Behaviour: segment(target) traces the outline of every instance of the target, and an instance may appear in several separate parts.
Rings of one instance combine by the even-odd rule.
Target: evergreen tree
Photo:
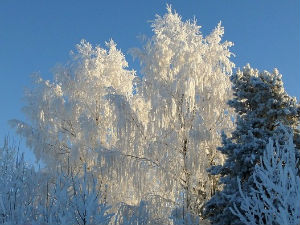
[[[297,127],[299,124],[299,106],[296,102],[296,98],[291,98],[284,90],[281,76],[276,69],[272,74],[266,71],[260,72],[251,68],[248,64],[242,71],[239,71],[231,77],[235,98],[227,103],[236,110],[237,115],[236,124],[236,129],[229,138],[223,133],[223,145],[218,149],[228,157],[224,165],[214,166],[209,170],[212,175],[217,175],[221,176],[220,182],[223,186],[223,190],[216,192],[214,196],[206,203],[204,211],[205,216],[209,218],[213,224],[241,224],[239,218],[233,214],[230,209],[235,204],[239,205],[238,203],[240,199],[237,177],[241,178],[241,189],[247,194],[254,185],[254,180],[252,175],[255,165],[259,162],[261,157],[270,137],[273,135],[275,129],[279,122],[293,129],[295,134],[299,134]]]
[[[237,208],[235,204],[232,213],[238,216],[243,223],[248,225],[259,224],[282,224],[289,225],[300,224],[300,178],[297,174],[298,170],[296,166],[295,150],[292,138],[292,134],[291,130],[283,126],[278,126],[274,135],[270,140],[260,160],[260,164],[256,164],[253,177],[255,186],[250,192],[250,194],[246,196],[241,189],[239,184],[240,192],[242,199],[240,209]]]

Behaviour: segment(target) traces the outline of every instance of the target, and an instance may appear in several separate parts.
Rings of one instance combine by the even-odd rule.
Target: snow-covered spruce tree
[[[276,130],[272,138],[270,138],[259,164],[256,164],[253,175],[254,183],[255,184],[248,195],[245,195],[242,190],[240,182],[238,179],[239,191],[242,197],[241,200],[240,210],[234,203],[234,209],[232,209],[232,213],[239,217],[242,222],[247,225],[260,224],[279,224],[291,225],[300,224],[300,178],[298,174],[298,169],[296,165],[296,158],[295,156],[296,150],[293,143],[293,135],[291,130],[281,125]]]
[[[174,201],[180,197],[183,202],[182,206],[187,210],[193,210],[199,212],[200,204],[213,193],[216,186],[215,178],[210,179],[205,169],[212,165],[222,163],[223,158],[216,150],[216,146],[220,145],[220,136],[221,130],[226,129],[230,130],[232,123],[228,107],[226,103],[230,98],[231,87],[229,77],[234,65],[229,59],[231,55],[229,48],[233,43],[221,40],[225,29],[219,24],[207,37],[203,37],[198,26],[195,21],[188,21],[184,22],[178,14],[168,7],[168,11],[163,17],[157,16],[152,25],[154,34],[142,49],[134,49],[133,54],[141,61],[142,75],[141,82],[137,84],[136,108],[145,110],[147,114],[137,113],[144,128],[142,135],[146,139],[143,149],[143,156],[151,160],[157,167],[156,190],[161,193],[163,198]]]
[[[241,224],[239,218],[230,211],[234,203],[239,207],[239,189],[237,181],[238,176],[241,181],[241,187],[246,196],[254,185],[254,180],[252,174],[255,166],[260,160],[269,139],[273,134],[278,122],[291,128],[295,133],[299,133],[297,127],[299,124],[299,105],[297,105],[295,98],[291,98],[284,90],[281,76],[276,69],[272,74],[266,71],[260,72],[251,68],[248,64],[242,71],[239,71],[230,78],[233,84],[234,99],[229,101],[229,105],[234,108],[238,116],[236,120],[236,129],[229,138],[223,134],[223,145],[219,149],[227,158],[224,165],[215,166],[210,169],[211,175],[221,175],[220,184],[223,184],[223,190],[216,193],[205,205],[205,216],[209,217],[213,224],[223,225],[232,224]]]

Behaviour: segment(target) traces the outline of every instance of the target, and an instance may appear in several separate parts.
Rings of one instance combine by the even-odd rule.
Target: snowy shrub
[[[23,154],[19,155],[17,151],[17,147],[14,145],[9,143],[8,138],[6,138],[3,147],[0,148],[0,224],[3,223],[20,224],[25,223],[35,218],[37,212],[35,207],[36,205],[38,189],[38,186],[35,179],[35,173],[34,169],[28,166],[25,162]]]
[[[198,224],[200,223],[200,219],[199,216],[192,214],[188,212],[186,213],[182,207],[180,208],[175,208],[172,212],[170,219],[172,220],[174,225],[191,225]]]
[[[72,175],[74,173],[66,174],[62,171],[51,177],[49,174],[42,171],[36,171],[25,163],[23,155],[19,156],[14,145],[10,145],[6,139],[3,147],[0,150],[0,224],[15,225],[23,225],[27,224],[36,225],[46,224],[53,225],[108,225],[113,215],[109,212],[110,208],[103,200],[96,179],[85,168],[82,174]]]
[[[116,225],[146,225],[150,224],[151,220],[148,209],[147,204],[145,201],[141,201],[138,206],[132,206],[125,204],[121,204],[116,215],[115,222]]]
[[[54,185],[51,189],[49,195],[49,200],[47,206],[51,205],[50,210],[48,224],[67,224],[90,225],[96,224],[103,225],[108,225],[114,214],[109,213],[110,207],[105,203],[103,201],[97,181],[90,172],[89,173],[85,167],[82,175],[78,174],[75,175],[72,173],[68,175],[62,172],[58,174]]]

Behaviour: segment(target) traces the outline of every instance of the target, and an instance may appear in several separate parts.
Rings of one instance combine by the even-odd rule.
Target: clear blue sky
[[[190,0],[186,1],[180,0],[175,1],[153,0],[112,0],[108,1],[96,0],[92,1],[40,0],[0,0],[0,141],[9,132],[13,137],[14,133],[7,124],[7,120],[14,118],[25,119],[21,112],[23,91],[25,86],[30,86],[30,73],[39,72],[45,79],[51,79],[51,69],[58,63],[65,63],[68,59],[70,50],[83,38],[92,43],[102,45],[111,38],[117,42],[119,48],[125,53],[132,47],[136,47],[141,45],[136,36],[141,34],[152,35],[149,21],[154,19],[155,14],[163,15],[166,11],[166,3],[172,4],[173,8],[185,19],[191,19],[195,16],[204,34],[208,34],[221,20],[225,29],[225,39],[234,42],[235,46],[231,50],[236,56],[233,60],[239,68],[249,62],[254,68],[272,70],[276,66],[282,74],[286,89],[290,95],[300,98],[299,49],[299,0]],[[132,69],[136,67],[132,62],[131,55],[126,55]],[[27,154],[27,158],[31,158],[31,154]]]

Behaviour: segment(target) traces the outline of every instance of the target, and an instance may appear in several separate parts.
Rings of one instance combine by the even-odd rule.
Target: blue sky
[[[131,68],[137,69],[136,64],[132,62],[132,57],[126,52],[132,47],[142,46],[137,36],[144,34],[151,37],[150,21],[154,19],[155,14],[163,15],[166,11],[167,2],[182,16],[184,20],[196,18],[204,35],[208,34],[220,20],[225,28],[224,40],[234,41],[235,46],[230,49],[237,56],[232,59],[238,68],[249,62],[252,66],[261,70],[273,70],[274,66],[282,73],[286,89],[289,94],[300,99],[299,43],[299,0],[190,0],[186,1],[180,0],[174,1],[150,0],[146,1],[140,0],[81,1],[53,0],[49,1],[41,0],[30,0],[26,1],[14,0],[0,0],[0,7],[0,144],[7,133],[14,137],[14,132],[7,126],[7,121],[12,118],[25,119],[21,112],[23,91],[26,86],[30,86],[30,75],[35,72],[39,72],[43,78],[51,79],[51,69],[58,63],[65,63],[69,57],[69,53],[81,39],[85,39],[93,44],[104,46],[104,42],[111,38],[117,43],[119,48],[125,53]],[[26,158],[33,159],[32,155],[28,153]]]

